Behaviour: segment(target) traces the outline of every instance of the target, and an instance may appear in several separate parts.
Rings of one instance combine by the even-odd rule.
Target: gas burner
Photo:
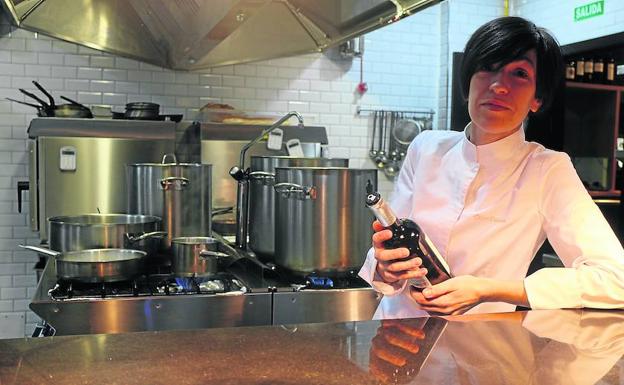
[[[85,283],[60,280],[48,291],[48,295],[52,300],[65,301],[91,299],[104,299],[122,297],[163,296],[180,295],[236,293],[244,293],[248,291],[247,287],[230,274],[221,274],[209,277],[173,277],[167,274],[156,274],[139,277],[135,280],[109,283]]]

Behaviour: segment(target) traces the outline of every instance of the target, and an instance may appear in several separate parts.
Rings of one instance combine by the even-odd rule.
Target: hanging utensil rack
[[[405,157],[409,143],[418,134],[423,130],[432,128],[432,123],[435,112],[429,109],[400,110],[388,109],[369,109],[357,107],[357,115],[365,115],[369,114],[373,116],[373,129],[369,157],[380,170],[383,170],[386,177],[392,180],[398,175],[402,162]],[[410,125],[415,129],[415,133],[404,140],[398,139],[394,131],[396,126],[402,123]],[[406,129],[405,125],[401,128]]]
[[[431,109],[421,109],[405,110],[401,110],[381,108],[377,109],[367,108],[362,108],[358,106],[356,110],[357,115],[364,115],[372,113],[379,112],[384,111],[382,112],[392,113],[392,112],[409,116],[416,115],[424,115],[429,117],[432,119],[435,112]]]

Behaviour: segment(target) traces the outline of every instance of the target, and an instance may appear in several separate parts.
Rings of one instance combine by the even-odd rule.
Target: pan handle
[[[44,101],[34,94],[27,91],[21,88],[18,90],[23,93],[25,95],[35,100],[40,103],[43,108],[47,109],[51,108],[49,104]]]
[[[19,247],[43,254],[53,257],[57,257],[61,255],[62,253],[48,249],[35,246],[23,245],[18,245]]]
[[[225,253],[216,251],[204,250],[203,250],[199,253],[199,257],[201,258],[208,259],[212,257],[216,257],[218,258],[225,257],[229,257],[229,255]]]
[[[291,195],[295,198],[304,200],[309,199],[313,200],[317,198],[317,191],[316,187],[312,186],[303,186],[293,183],[289,183],[285,182],[283,183],[278,183],[274,185],[274,190],[285,198],[287,199],[291,197]]]
[[[51,94],[40,85],[37,81],[33,80],[32,83],[44,94],[48,97],[50,104],[49,104],[51,109],[54,110],[56,106],[55,107],[55,103],[54,99]]]
[[[168,234],[167,232],[159,231],[154,231],[156,232],[151,232],[145,233],[138,235],[125,233],[125,238],[131,243],[135,243],[143,240],[148,238],[159,237],[163,237],[167,235]]]
[[[163,155],[162,162],[160,163],[165,164],[166,164],[167,157],[171,157],[173,159],[173,163],[176,164],[178,163],[176,156],[174,153],[168,153]]]
[[[181,189],[186,187],[190,182],[189,179],[182,177],[167,177],[160,180],[161,187],[165,190],[167,190],[171,188],[171,186],[175,184],[177,189]],[[179,182],[180,183],[175,183],[175,182]]]
[[[39,109],[42,107],[40,105],[36,105],[34,104],[21,101],[6,97],[5,99],[9,100],[10,101],[25,105]]]

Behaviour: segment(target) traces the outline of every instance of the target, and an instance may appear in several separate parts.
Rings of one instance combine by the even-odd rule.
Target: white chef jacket
[[[407,217],[418,223],[448,263],[452,276],[469,275],[505,280],[522,280],[532,309],[543,309],[591,307],[596,308],[624,308],[624,251],[616,236],[582,184],[567,154],[546,149],[539,144],[525,141],[524,129],[493,143],[476,146],[468,140],[470,123],[464,132],[434,130],[422,132],[410,145],[390,203],[398,217]],[[403,318],[427,315],[410,296],[404,280],[387,285],[376,273],[376,261],[371,247],[359,275],[384,295],[373,318]],[[547,237],[566,268],[544,268],[526,277],[529,264]],[[516,305],[500,302],[487,302],[475,306],[468,313],[512,312]]]

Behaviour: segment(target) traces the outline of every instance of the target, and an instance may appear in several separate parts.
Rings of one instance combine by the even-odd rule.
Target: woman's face
[[[529,111],[537,112],[542,102],[535,98],[536,82],[536,54],[534,50],[529,50],[520,58],[492,71],[482,70],[475,73],[472,77],[470,83],[468,102],[469,113],[473,123],[472,128],[471,139],[476,145],[489,143],[503,138],[518,130]]]

